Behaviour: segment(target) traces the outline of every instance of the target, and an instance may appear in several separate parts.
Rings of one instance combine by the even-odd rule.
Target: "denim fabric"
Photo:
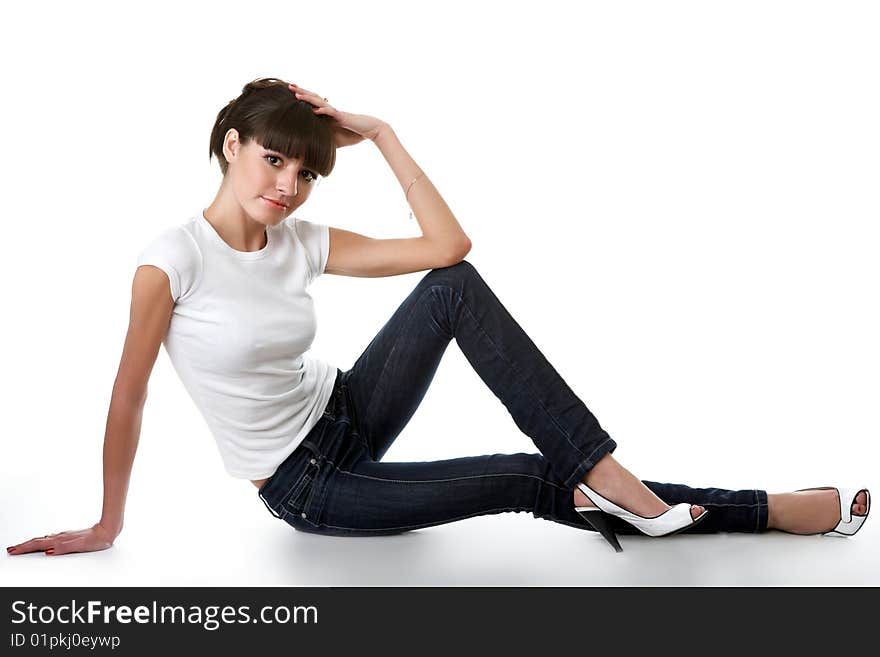
[[[592,527],[573,509],[573,490],[592,466],[618,446],[541,353],[469,262],[463,261],[451,267],[429,270],[348,371],[338,370],[334,390],[323,415],[304,440],[259,490],[259,495],[272,513],[298,530],[329,535],[366,536],[393,534],[481,515],[527,511],[540,518],[591,531]],[[448,344],[453,338],[478,375],[507,409],[518,427],[533,440],[540,453],[492,454],[426,462],[385,462],[381,459],[422,401]],[[710,511],[705,520],[685,532],[696,533],[767,530],[767,492],[754,489],[738,491],[645,481],[646,485],[669,505],[684,502],[702,505]],[[612,516],[613,529],[624,535],[641,533],[626,522]]]

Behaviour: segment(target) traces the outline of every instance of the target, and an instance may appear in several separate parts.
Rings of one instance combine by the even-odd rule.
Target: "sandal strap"
[[[834,489],[838,491],[840,520],[834,529],[823,533],[823,536],[842,537],[848,537],[853,535],[860,529],[867,517],[870,510],[870,494],[867,488],[836,487],[822,487],[816,489]],[[856,503],[857,494],[864,489],[866,496],[866,513],[863,515],[854,515],[852,512],[852,505]],[[815,490],[813,489],[800,489],[803,490]]]

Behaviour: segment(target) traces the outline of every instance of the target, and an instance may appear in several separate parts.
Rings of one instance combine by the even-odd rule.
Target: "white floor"
[[[621,536],[624,553],[617,554],[598,535],[537,519],[526,513],[480,517],[391,537],[357,538],[324,537],[300,533],[270,516],[255,497],[242,505],[221,503],[189,510],[200,515],[187,526],[185,514],[176,514],[160,522],[165,503],[156,503],[154,519],[126,529],[111,550],[49,558],[39,553],[0,560],[0,580],[3,586],[195,586],[674,586],[877,586],[880,582],[880,529],[869,521],[855,538],[803,537],[774,532],[761,535],[731,534],[658,538]],[[15,541],[8,528],[33,524],[21,518],[5,518],[2,531],[5,546]]]

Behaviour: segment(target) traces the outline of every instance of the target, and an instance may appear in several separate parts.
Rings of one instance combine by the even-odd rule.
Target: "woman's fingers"
[[[49,547],[54,539],[50,536],[34,538],[19,544],[7,548],[7,552],[11,554],[22,554],[31,552],[44,550]]]
[[[309,91],[292,83],[289,85],[291,90],[292,91],[296,94],[308,94],[315,95]]]
[[[83,537],[89,530],[68,530],[40,537],[36,537],[22,543],[7,547],[7,553],[11,555],[17,555],[40,551],[50,554],[62,554],[73,551],[79,551],[75,549],[81,542]]]
[[[296,97],[318,105],[329,106],[329,103],[324,98],[313,92],[297,87],[296,87],[291,89],[295,92]]]
[[[321,98],[320,98],[315,94],[307,94],[300,92],[296,92],[296,97],[307,101],[313,104],[320,106],[322,105],[326,106],[329,104]]]
[[[312,96],[323,99],[324,98],[319,96],[316,93],[311,91],[295,85],[291,83],[291,87],[294,92]]]

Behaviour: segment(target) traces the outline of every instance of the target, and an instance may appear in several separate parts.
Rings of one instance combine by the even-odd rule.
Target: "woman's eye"
[[[317,175],[311,171],[303,169],[302,173],[306,178],[309,183],[317,181]],[[280,157],[272,155],[268,155],[263,158],[267,160],[275,167],[276,161],[280,161]]]

